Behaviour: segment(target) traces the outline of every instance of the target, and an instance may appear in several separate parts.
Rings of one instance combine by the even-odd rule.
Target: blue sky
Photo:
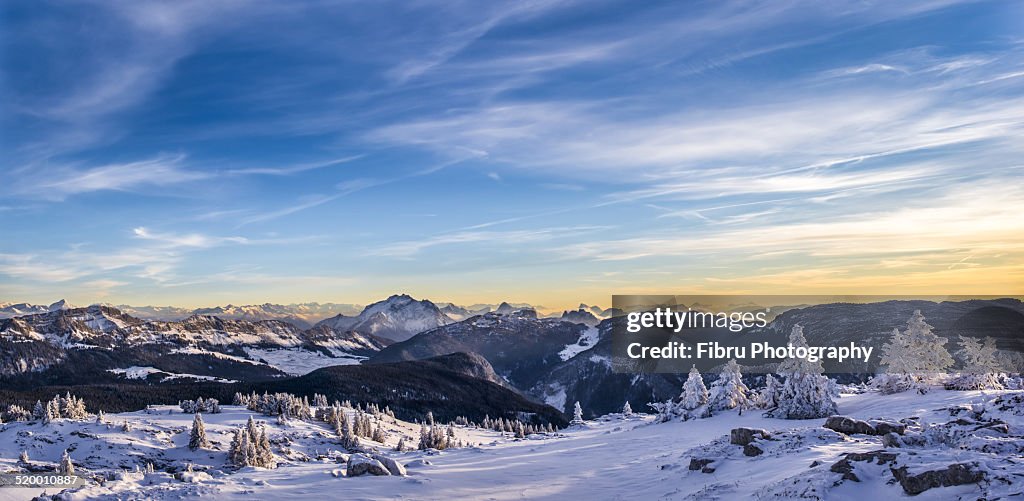
[[[607,305],[613,293],[1024,294],[1024,188],[1022,182],[1024,99],[1024,6],[1018,2],[948,2],[711,1],[707,2],[359,2],[353,1],[5,2],[1,8],[0,156],[0,300],[5,301],[203,305],[233,303],[324,301],[365,303],[398,291],[461,304],[508,299],[564,308],[583,301]]]

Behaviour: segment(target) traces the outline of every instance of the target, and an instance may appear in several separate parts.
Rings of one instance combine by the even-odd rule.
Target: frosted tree
[[[105,421],[105,415],[103,411],[98,409],[96,423],[99,424],[103,424]]]
[[[826,417],[837,413],[837,407],[832,398],[832,384],[829,378],[823,375],[822,361],[812,362],[804,358],[789,358],[780,363],[777,373],[786,379],[778,396],[778,406],[767,414],[773,417],[791,419],[806,419]],[[796,347],[808,347],[802,326],[794,325],[789,338],[789,345]]]
[[[777,407],[778,403],[778,397],[781,390],[781,385],[778,380],[771,374],[765,375],[765,386],[756,394],[756,406],[761,409],[773,409]]]
[[[963,363],[963,371],[945,386],[950,389],[965,390],[1000,389],[1004,388],[1001,382],[1005,375],[997,358],[997,350],[996,340],[991,337],[986,337],[982,340],[974,337],[965,337],[960,335],[959,348],[957,354]]]
[[[935,379],[945,371],[954,365],[954,361],[945,347],[947,340],[937,335],[932,331],[933,327],[925,322],[925,317],[916,309],[907,323],[907,328],[904,334],[907,338],[912,350],[917,371],[921,381],[925,383]]]
[[[626,401],[624,405],[622,410],[622,414],[626,417],[630,417],[633,415],[633,411],[628,401]]]
[[[703,381],[701,374],[697,369],[695,365],[693,365],[683,386],[682,392],[679,398],[679,402],[671,410],[674,414],[685,419],[710,417],[710,410],[707,405],[709,401],[710,394]]]
[[[387,437],[381,426],[380,422],[378,421],[377,425],[373,432],[371,439],[376,442],[383,443],[385,442]]]
[[[56,472],[62,475],[75,475],[75,470],[68,451],[65,450],[62,457],[61,461],[58,466]]]
[[[24,464],[28,464],[30,460],[28,455],[27,450],[24,450],[20,453],[19,458],[19,463]]]
[[[43,405],[38,399],[33,408],[32,413],[32,420],[44,420],[47,413],[47,409]]]
[[[48,424],[55,420],[60,419],[60,414],[59,405],[56,400],[50,400],[46,405],[46,406],[43,418],[43,423]]]
[[[579,426],[584,424],[583,413],[581,406],[579,401],[576,401],[574,405],[573,418],[569,425]]]
[[[273,455],[270,444],[263,427],[257,426],[251,418],[247,424],[236,431],[229,448],[228,457],[232,464],[239,467],[250,466],[265,468],[273,468],[277,465]]]
[[[882,345],[880,362],[885,371],[873,378],[870,384],[884,394],[891,394],[905,391],[913,387],[915,380],[914,374],[915,369],[913,352],[908,339],[898,328],[894,328],[889,341]]]
[[[261,427],[258,438],[254,442],[256,449],[256,455],[258,463],[254,466],[259,466],[265,468],[274,468],[276,464],[275,460],[268,437],[267,437],[265,428]]]
[[[884,393],[894,393],[904,391],[916,387],[921,394],[927,391],[928,384],[953,365],[954,361],[945,347],[947,340],[936,335],[919,310],[915,310],[907,324],[907,328],[902,332],[895,328],[889,341],[883,345],[881,362],[885,372],[872,380],[872,385]]]
[[[209,443],[206,436],[205,427],[200,413],[197,412],[194,418],[189,441],[188,448],[192,450],[209,447]]]
[[[732,358],[723,368],[717,380],[711,386],[709,403],[712,410],[724,410],[738,408],[742,410],[750,405],[749,395],[749,389],[742,381],[741,369],[736,360]]]

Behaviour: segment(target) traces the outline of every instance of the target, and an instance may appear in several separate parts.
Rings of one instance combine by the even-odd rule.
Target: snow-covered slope
[[[1022,409],[1007,406],[1010,397],[1022,398],[1021,392],[960,392],[936,390],[926,395],[911,393],[883,396],[873,392],[839,398],[839,412],[857,419],[907,419],[909,437],[920,422],[935,430],[959,419],[979,426],[959,426],[965,432],[957,447],[935,444],[884,447],[881,436],[838,433],[822,427],[823,419],[796,421],[765,418],[754,412],[725,412],[708,419],[652,424],[651,417],[612,415],[549,435],[531,435],[526,440],[475,428],[455,427],[456,437],[474,445],[459,449],[397,453],[389,450],[403,435],[408,441],[419,434],[417,424],[382,421],[388,436],[384,445],[362,440],[407,467],[408,476],[347,478],[343,462],[350,456],[342,450],[335,435],[321,423],[294,420],[283,426],[261,416],[280,467],[271,470],[256,468],[230,469],[224,464],[231,431],[244,424],[252,412],[226,405],[223,413],[203,415],[212,448],[192,452],[187,447],[192,416],[171,407],[155,407],[147,411],[107,416],[108,424],[62,421],[49,425],[10,422],[0,429],[0,469],[21,469],[16,457],[26,449],[31,465],[40,469],[53,468],[67,448],[79,473],[112,473],[112,480],[65,492],[63,499],[174,499],[197,496],[219,499],[296,499],[342,495],[349,499],[570,499],[827,499],[834,500],[901,499],[908,496],[904,482],[916,489],[955,464],[980,475],[980,480],[943,487],[940,482],[912,498],[922,500],[1015,499],[1024,493],[1024,437]],[[767,430],[771,439],[754,441],[761,455],[745,456],[743,446],[730,444],[730,430],[742,427]],[[190,462],[201,475],[175,480]],[[130,473],[148,462],[154,463],[157,473]],[[978,428],[994,419],[1003,424]],[[131,424],[130,432],[121,431],[123,421]],[[25,489],[25,497],[42,492]],[[897,481],[896,476],[924,481]]]

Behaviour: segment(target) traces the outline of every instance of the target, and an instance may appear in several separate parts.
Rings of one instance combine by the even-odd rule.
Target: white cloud
[[[244,237],[233,236],[231,237],[215,237],[198,233],[181,234],[169,233],[155,233],[144,227],[138,227],[133,229],[133,233],[137,238],[157,242],[169,248],[187,247],[196,248],[208,248],[230,243],[237,244],[247,244],[251,241]]]
[[[61,200],[70,195],[106,190],[129,191],[138,189],[168,186],[196,181],[208,178],[210,174],[186,169],[182,165],[185,157],[181,155],[171,156],[162,155],[147,160],[125,163],[114,163],[91,167],[84,167],[72,165],[42,168],[22,173],[13,179],[13,193],[23,197],[29,197],[53,200]]]

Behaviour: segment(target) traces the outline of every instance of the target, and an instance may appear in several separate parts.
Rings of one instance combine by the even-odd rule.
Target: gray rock
[[[857,461],[863,462],[875,460],[878,465],[895,463],[897,453],[891,453],[883,451],[873,451],[862,453],[847,453],[842,459],[835,463],[830,467],[830,471],[843,474],[843,480],[849,480],[859,482],[860,480],[853,471],[853,466],[852,462]]]
[[[687,468],[691,471],[701,470],[709,465],[715,461],[714,459],[704,459],[692,458]]]
[[[391,475],[400,476],[406,476],[407,472],[404,466],[399,463],[395,460],[386,456],[380,455],[374,455],[373,458],[380,462],[388,470]]]
[[[876,435],[885,435],[890,433],[894,433],[902,436],[906,430],[906,425],[901,423],[895,423],[887,421],[873,420],[869,423],[874,429]]]
[[[754,457],[763,454],[764,451],[762,449],[751,443],[749,443],[743,446],[743,452],[745,456]]]
[[[742,428],[731,429],[730,436],[730,443],[736,445],[746,446],[756,439],[770,439],[770,435],[768,431],[763,429]]]
[[[844,416],[829,416],[823,426],[834,431],[845,434],[857,434],[878,435],[877,430],[868,422]]]
[[[884,447],[889,448],[898,448],[903,447],[898,434],[891,432],[882,436],[882,443]]]
[[[361,476],[367,474],[378,476],[391,476],[390,471],[378,460],[362,454],[354,454],[349,459],[346,472],[346,476],[351,477]]]
[[[891,469],[892,474],[899,482],[907,494],[916,495],[935,487],[944,487],[977,483],[985,479],[985,472],[976,468],[977,464],[961,463],[949,465],[946,469],[928,471],[915,475],[908,474],[906,466]]]

